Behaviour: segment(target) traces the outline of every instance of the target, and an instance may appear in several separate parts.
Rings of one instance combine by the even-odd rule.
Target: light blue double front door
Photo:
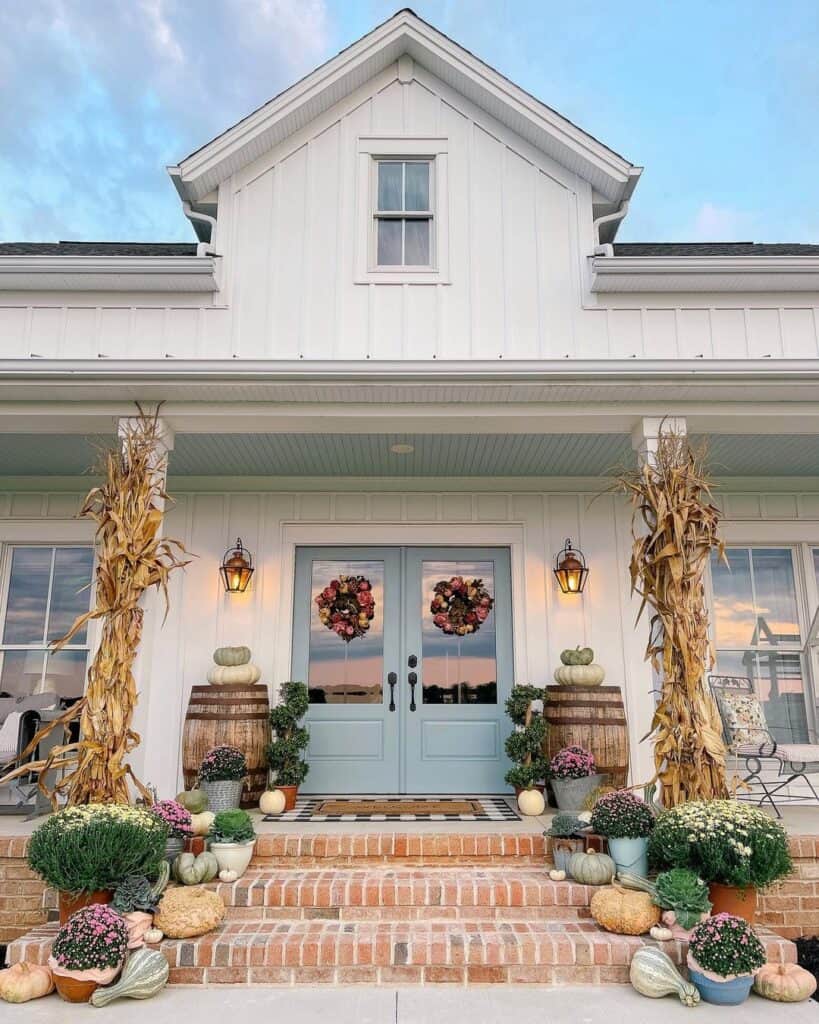
[[[302,791],[327,794],[356,793],[497,793],[505,791],[505,701],[511,688],[513,667],[510,564],[509,551],[503,548],[307,547],[297,549],[292,670],[293,678],[307,681],[310,695],[308,760],[311,769]]]

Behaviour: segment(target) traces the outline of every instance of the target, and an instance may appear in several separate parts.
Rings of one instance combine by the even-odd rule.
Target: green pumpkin
[[[227,666],[232,667],[246,664],[250,661],[251,655],[250,649],[246,646],[230,646],[217,648],[214,652],[213,659],[217,666]]]
[[[208,808],[209,801],[207,794],[202,790],[198,789],[194,789],[190,791],[183,791],[176,796],[176,801],[192,814],[200,814]]]
[[[571,855],[568,864],[568,872],[573,879],[583,884],[600,886],[609,884],[615,876],[616,866],[612,858],[605,854],[590,851],[586,853],[581,852]]]
[[[206,883],[214,879],[219,869],[216,857],[208,850],[196,856],[191,853],[183,852],[176,857],[173,864],[173,876],[175,880],[184,885],[196,885]]]
[[[562,664],[567,666],[588,665],[592,663],[594,658],[594,651],[590,648],[581,648],[578,646],[573,649],[567,649],[561,652],[560,657]]]

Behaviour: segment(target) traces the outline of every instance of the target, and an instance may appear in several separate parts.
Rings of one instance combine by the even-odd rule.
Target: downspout
[[[182,201],[183,212],[190,221],[196,221],[207,223],[210,227],[210,236],[208,242],[201,242],[197,243],[197,256],[208,255],[216,255],[210,249],[210,245],[212,244],[217,223],[216,219],[212,216],[199,212],[193,210],[189,201]]]
[[[612,257],[614,254],[613,243],[600,244],[600,226],[606,223],[622,220],[628,212],[629,206],[629,200],[625,199],[621,203],[617,210],[612,213],[599,217],[593,221],[593,226],[595,245],[594,254]]]

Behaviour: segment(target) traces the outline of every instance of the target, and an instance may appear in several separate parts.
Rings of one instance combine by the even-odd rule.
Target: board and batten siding
[[[416,64],[412,80],[400,82],[395,64],[220,186],[218,226],[214,240],[221,290],[212,296],[67,293],[6,293],[0,296],[0,358],[20,358],[321,359],[675,359],[816,358],[819,354],[819,295],[760,294],[594,295],[588,292],[588,258],[594,249],[591,188]],[[446,139],[448,213],[449,283],[357,283],[361,224],[370,220],[358,172],[358,139],[366,135]]]

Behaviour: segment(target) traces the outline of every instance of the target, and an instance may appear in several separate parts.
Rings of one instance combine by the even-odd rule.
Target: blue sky
[[[634,0],[630,3],[533,0],[415,0],[417,13],[645,170],[620,240],[734,240],[819,242],[816,184],[819,156],[819,3],[815,0]],[[0,240],[106,239],[187,240],[193,236],[164,170],[394,12],[398,4],[357,0],[0,0]]]

